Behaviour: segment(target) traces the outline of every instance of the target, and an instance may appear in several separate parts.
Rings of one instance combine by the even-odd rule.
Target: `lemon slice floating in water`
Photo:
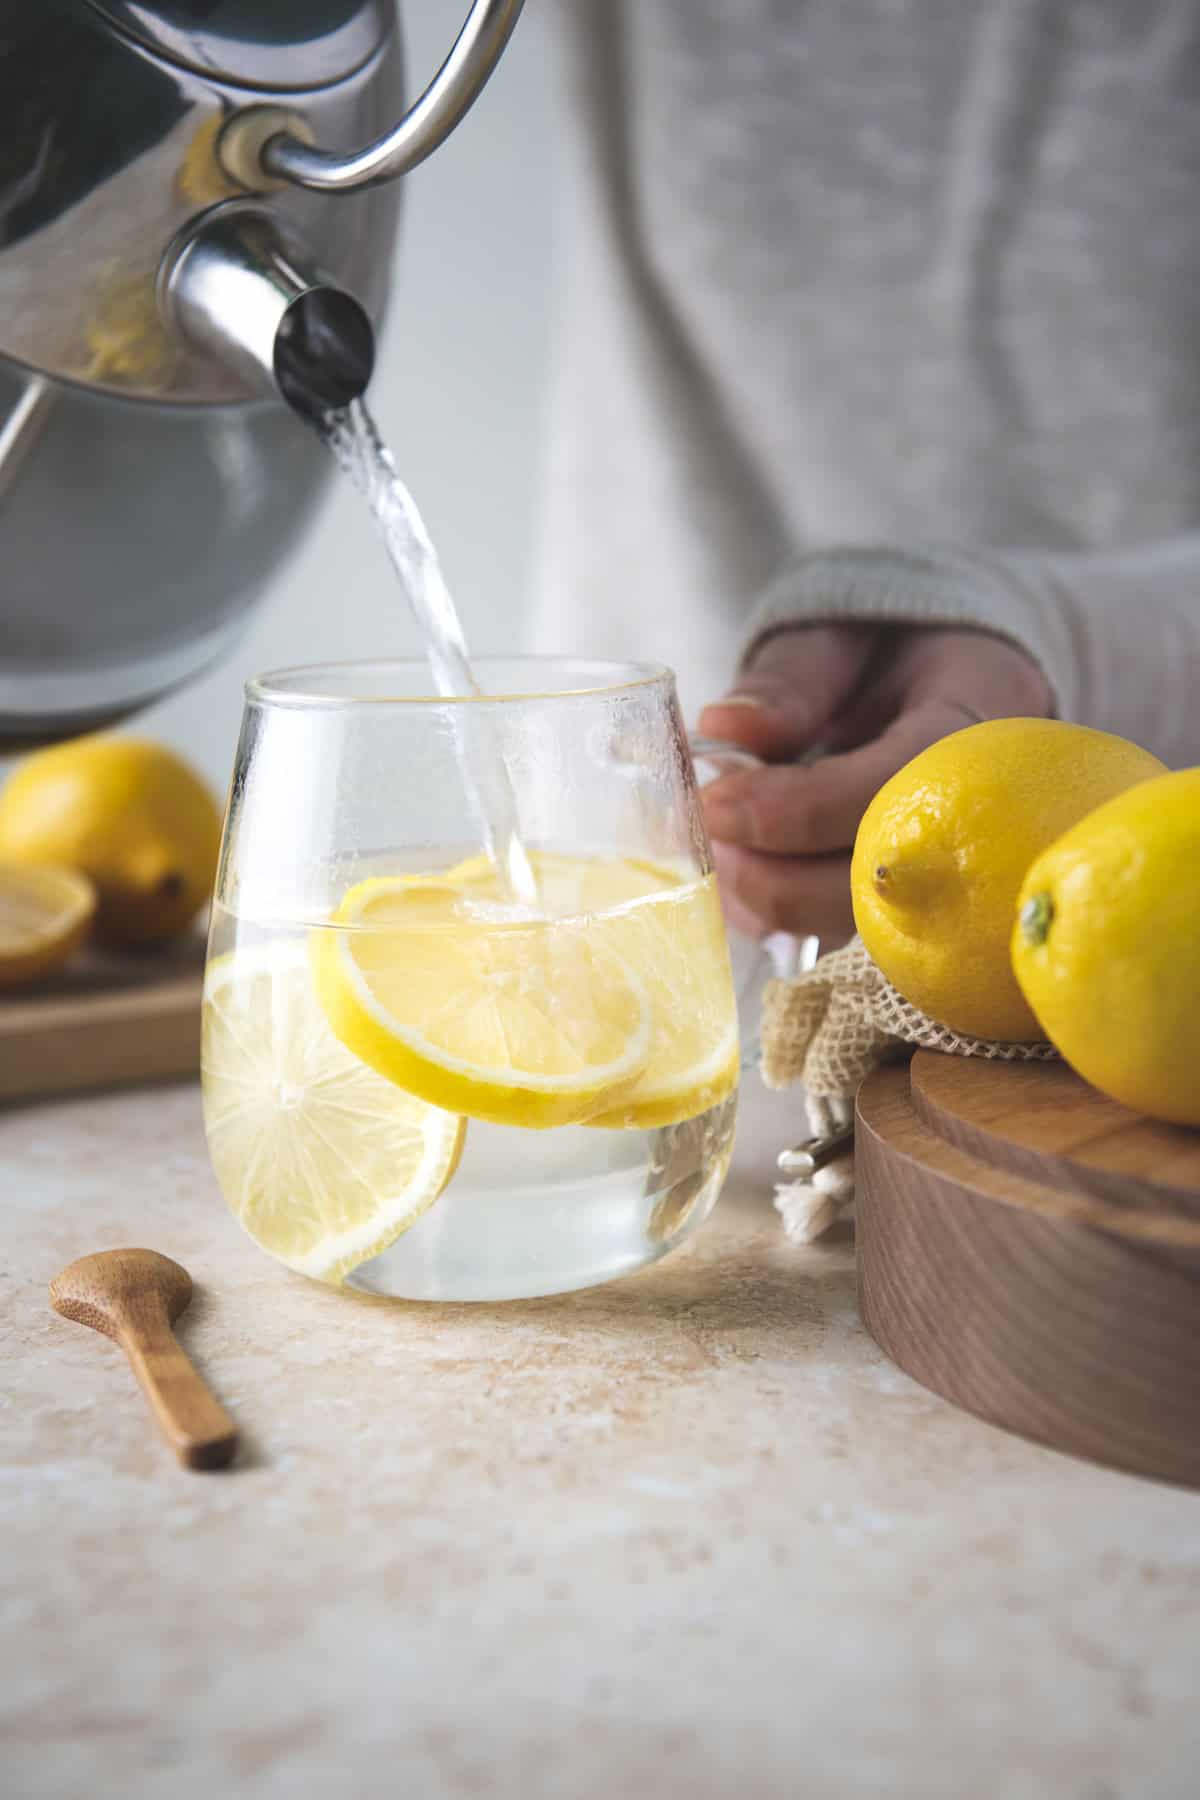
[[[407,1093],[363,1064],[334,1036],[314,995],[311,961],[302,946],[279,944],[269,948],[232,952],[211,964],[205,982],[203,1044],[205,1117],[212,1163],[229,1206],[249,1234],[274,1257],[305,1274],[334,1284],[396,1240],[439,1196],[457,1169],[466,1130],[464,1121]]]
[[[653,1024],[644,984],[595,933],[591,918],[529,916],[494,902],[475,884],[459,887],[442,878],[383,877],[366,880],[348,892],[327,929],[312,933],[317,994],[334,1033],[355,1056],[409,1092],[448,1110],[500,1124],[543,1129],[582,1121],[620,1100],[641,1074],[649,1053]]]
[[[542,903],[550,915],[591,915],[584,926],[595,943],[605,945],[636,973],[646,989],[652,1012],[652,1041],[645,1069],[618,1105],[590,1118],[589,1125],[650,1130],[694,1118],[726,1099],[737,1084],[740,1049],[726,933],[714,877],[700,878],[649,860],[534,851],[531,857]],[[500,899],[495,867],[485,855],[458,864],[444,878],[448,883]]]
[[[650,1129],[671,1125],[696,1117],[725,1100],[735,1089],[739,1075],[740,1045],[726,933],[714,877],[661,892],[652,900],[614,908],[596,919],[597,941],[610,948],[641,975],[649,996],[653,1021],[652,1044],[645,1071],[621,1103],[588,1121],[597,1126]]]
[[[727,947],[715,885],[647,862],[543,853],[532,855],[543,911],[524,918],[506,902],[491,863],[475,857],[438,877],[375,878],[350,890],[334,918],[343,928],[314,938],[318,995],[335,1032],[356,1055],[398,1084],[443,1107],[506,1125],[538,1127],[584,1122],[620,1128],[653,1128],[696,1116],[725,1098],[737,1082],[738,1040]]]

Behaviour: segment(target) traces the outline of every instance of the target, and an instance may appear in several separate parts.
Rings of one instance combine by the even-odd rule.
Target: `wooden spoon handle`
[[[181,1462],[191,1469],[209,1469],[226,1466],[233,1458],[237,1445],[237,1427],[206,1386],[164,1319],[161,1324],[148,1320],[126,1328],[119,1339],[163,1433]]]

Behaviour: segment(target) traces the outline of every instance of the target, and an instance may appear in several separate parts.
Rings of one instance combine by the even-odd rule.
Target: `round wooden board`
[[[864,1082],[858,1099],[856,1145],[859,1297],[863,1320],[886,1353],[920,1383],[985,1419],[1053,1447],[1134,1472],[1200,1487],[1200,1132],[1150,1122],[1103,1098],[1060,1064],[1002,1064],[919,1051],[908,1065],[882,1067]]]

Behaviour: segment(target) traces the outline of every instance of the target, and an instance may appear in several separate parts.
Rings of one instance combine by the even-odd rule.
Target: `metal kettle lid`
[[[114,27],[171,61],[213,79],[273,91],[298,91],[337,82],[362,65],[381,44],[395,22],[394,0],[241,0],[85,0],[87,5]]]

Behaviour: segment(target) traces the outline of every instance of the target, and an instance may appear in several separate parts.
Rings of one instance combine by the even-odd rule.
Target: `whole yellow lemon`
[[[1089,728],[1043,718],[1011,718],[980,723],[941,739],[908,763],[879,790],[861,819],[851,862],[852,899],[857,929],[878,967],[909,1001],[956,1032],[1007,1041],[1031,1040],[1044,1035],[1013,974],[1009,948],[1014,908],[1023,877],[1036,856],[1085,814],[1118,793],[1163,772],[1159,759],[1124,739]]]
[[[1088,814],[1036,859],[1022,884],[1011,944],[1013,966],[1022,991],[1050,1040],[1084,1079],[1123,1104],[1160,1119],[1200,1127],[1200,767],[1146,781]]]
[[[213,890],[220,836],[220,814],[208,787],[177,754],[162,745],[134,738],[91,735],[32,754],[18,765],[0,794],[0,856],[15,862],[64,865],[88,876],[96,889],[97,905],[94,933],[98,941],[118,945],[147,945],[167,941],[185,930]]]

